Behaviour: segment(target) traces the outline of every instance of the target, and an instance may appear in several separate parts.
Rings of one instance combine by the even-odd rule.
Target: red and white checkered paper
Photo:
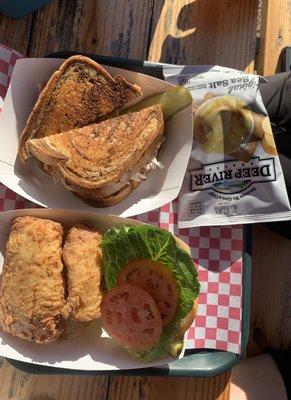
[[[204,348],[224,350],[236,353],[240,353],[241,335],[242,303],[242,272],[243,230],[241,226],[219,227],[206,227],[186,229],[177,229],[177,210],[178,202],[176,200],[158,209],[135,217],[139,221],[150,223],[164,229],[168,230],[183,240],[189,245],[193,259],[198,269],[201,288],[199,299],[198,313],[192,326],[187,333],[186,348],[190,349],[197,348]],[[21,54],[0,44],[0,112],[15,63],[18,58],[22,58]],[[0,211],[24,208],[38,207],[0,184]]]

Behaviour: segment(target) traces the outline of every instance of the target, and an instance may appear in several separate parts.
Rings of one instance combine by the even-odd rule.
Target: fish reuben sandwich
[[[37,160],[43,164],[56,181],[85,201],[94,206],[110,206],[119,202],[131,193],[147,176],[148,172],[156,167],[153,162],[164,139],[164,119],[162,110],[159,104],[134,113],[130,113],[95,124],[92,124],[82,128],[78,128],[62,133],[41,138],[29,140],[26,145],[27,151]]]
[[[140,87],[127,81],[122,77],[118,75],[113,77],[100,65],[91,59],[80,55],[76,55],[67,59],[51,77],[42,91],[31,113],[20,138],[19,151],[20,159],[24,162],[28,159],[30,155],[27,151],[26,144],[29,139],[36,138],[41,138],[87,125],[97,121],[116,110],[121,109],[142,94]]]
[[[62,309],[64,305],[64,283],[62,275],[63,266],[61,258],[62,248],[63,228],[59,223],[46,219],[25,216],[16,218],[12,221],[1,278],[0,295],[0,323],[4,331],[20,338],[38,343],[48,343],[57,339],[61,334],[63,329],[62,320]]]

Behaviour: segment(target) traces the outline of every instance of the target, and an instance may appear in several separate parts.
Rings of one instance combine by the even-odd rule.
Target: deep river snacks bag
[[[163,69],[165,78],[170,83],[186,86],[191,92],[193,99],[193,148],[179,198],[179,215],[178,223],[180,228],[208,225],[223,225],[286,220],[291,218],[290,205],[269,119],[258,88],[258,84],[261,77],[222,67],[199,66],[189,67],[175,66]]]

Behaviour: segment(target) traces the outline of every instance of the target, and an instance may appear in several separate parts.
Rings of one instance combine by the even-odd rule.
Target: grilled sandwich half
[[[64,187],[71,191],[94,206],[108,206],[118,203],[125,197],[146,178],[147,173],[152,167],[151,161],[155,158],[163,140],[164,126],[163,110],[158,105],[149,107],[137,112],[124,115],[104,121],[98,124],[93,124],[80,128],[70,130],[66,132],[37,139],[27,140],[27,152],[44,165],[46,170],[54,177],[55,181],[62,183]]]
[[[19,152],[20,159],[24,162],[30,157],[26,146],[27,140],[34,138],[41,138],[87,125],[91,123],[96,122],[106,115],[111,113],[116,110],[121,109],[142,93],[140,87],[130,83],[120,76],[113,77],[102,67],[97,63],[87,57],[79,56],[73,56],[66,60],[61,66],[59,70],[54,73],[42,91],[30,115],[26,126],[23,131],[20,139]]]

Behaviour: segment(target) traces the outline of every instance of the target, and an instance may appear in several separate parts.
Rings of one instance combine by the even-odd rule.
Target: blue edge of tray
[[[73,370],[51,367],[40,366],[35,364],[26,363],[10,359],[6,360],[16,368],[29,373],[37,374],[96,375],[134,375],[196,377],[211,377],[222,373],[230,369],[244,356],[249,335],[250,296],[251,280],[251,265],[252,233],[251,226],[245,224],[244,228],[243,276],[243,288],[242,299],[243,303],[242,312],[242,338],[241,345],[242,351],[240,356],[231,352],[208,349],[186,351],[186,356],[169,364],[157,367],[116,371],[95,371]],[[162,64],[156,64],[134,60],[127,60],[118,58],[89,55],[92,58],[101,63],[113,66],[117,66],[148,74],[157,77],[162,78]],[[68,52],[57,53],[51,54],[47,57],[66,58],[74,53]]]

